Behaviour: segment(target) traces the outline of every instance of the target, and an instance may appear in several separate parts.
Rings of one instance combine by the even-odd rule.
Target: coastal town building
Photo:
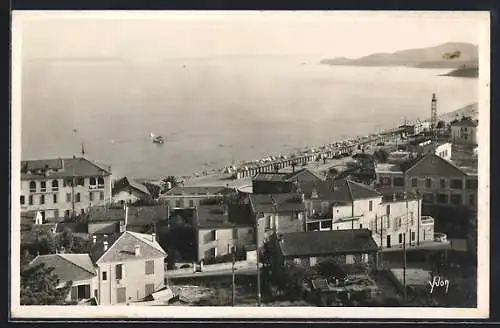
[[[205,264],[209,263],[217,258],[230,254],[234,246],[237,250],[248,250],[255,246],[255,219],[249,204],[230,204],[226,206],[214,205],[201,205],[196,208],[195,220],[195,224],[197,243],[197,261],[204,261]]]
[[[385,194],[400,193],[407,191],[413,193],[419,192],[422,196],[423,204],[440,205],[463,206],[472,208],[477,206],[478,180],[476,168],[457,167],[453,162],[444,159],[434,153],[430,153],[423,156],[404,163],[389,163],[377,164],[376,169],[377,185],[377,189]]]
[[[258,234],[258,247],[261,247],[270,237],[274,233],[279,233],[298,232],[305,231],[305,201],[302,195],[295,193],[283,193],[279,194],[254,194],[249,197],[249,203],[256,218]]]
[[[318,197],[324,205],[320,208],[312,202],[308,203],[306,231],[350,230],[355,229],[369,229],[377,243],[380,247],[389,248],[402,245],[406,234],[406,244],[411,245],[434,241],[434,220],[430,217],[422,217],[421,212],[421,198],[415,195],[394,194],[385,196],[369,186],[354,182],[347,179],[336,183],[330,183],[329,187],[324,186],[322,192],[318,192]],[[326,206],[331,206],[331,210]]]
[[[97,271],[88,254],[71,254],[60,253],[56,254],[40,255],[30,262],[30,266],[33,267],[43,264],[47,268],[52,268],[54,269],[53,273],[58,276],[59,282],[57,288],[63,288],[68,282],[72,281],[72,286],[67,296],[66,301],[79,303],[97,296],[98,295],[94,292],[98,290],[98,286]]]
[[[224,196],[237,192],[233,189],[225,187],[203,186],[176,186],[160,196],[159,201],[167,204],[171,209],[194,208],[198,206],[207,200],[211,200],[215,199],[222,200]]]
[[[148,202],[152,202],[153,198],[147,187],[131,178],[125,177],[114,183],[112,191],[112,201],[116,203],[134,203],[139,201]]]
[[[252,190],[254,194],[267,194],[290,193],[295,192],[297,188],[297,183],[304,182],[319,182],[323,180],[308,169],[302,169],[295,172],[279,173],[275,172],[263,173],[258,173],[252,180]]]
[[[105,167],[82,157],[65,158],[21,161],[21,192],[20,197],[21,211],[39,211],[43,220],[59,220],[63,218],[82,214],[91,206],[105,204],[111,202],[111,171],[109,167]]]
[[[478,121],[468,117],[463,116],[460,120],[455,120],[450,123],[451,134],[451,138],[453,143],[464,144],[477,145]]]
[[[345,230],[287,233],[279,235],[273,235],[269,243],[269,248],[271,255],[271,271],[278,275],[292,265],[298,265],[309,268],[326,261],[333,261],[342,267],[347,274],[353,271],[359,271],[360,265],[366,273],[376,269],[377,263],[377,253],[379,249],[370,231],[366,229],[353,229]]]
[[[141,300],[155,292],[161,290],[165,285],[164,279],[165,261],[167,254],[157,241],[155,234],[143,234],[127,231],[109,236],[94,236],[90,256],[96,268],[97,276],[96,288],[92,291],[97,300],[99,305],[107,305],[124,304]]]

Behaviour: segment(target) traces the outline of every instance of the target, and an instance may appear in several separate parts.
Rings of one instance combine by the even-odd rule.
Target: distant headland
[[[431,47],[398,51],[393,53],[377,53],[355,59],[340,57],[332,59],[325,59],[321,60],[321,64],[336,66],[364,66],[377,67],[400,66],[420,68],[434,68],[453,69],[448,73],[442,76],[463,77],[477,77],[479,64],[478,55],[478,46],[473,44],[467,43],[450,42]]]

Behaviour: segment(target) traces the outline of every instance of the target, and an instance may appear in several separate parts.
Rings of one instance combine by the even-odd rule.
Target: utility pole
[[[259,219],[257,219],[256,222],[256,226],[255,230],[256,236],[256,247],[257,277],[257,304],[260,308],[261,304],[261,290],[260,273],[259,260],[260,262],[259,255]]]
[[[403,236],[403,276],[404,296],[404,303],[406,304],[407,300],[407,296],[406,275],[406,267],[407,263],[406,258],[406,237],[408,225],[408,200],[406,191],[405,190],[404,195],[404,196],[406,204],[406,209],[405,226]]]
[[[235,247],[231,247],[232,261],[232,306],[234,307],[236,302],[235,301]]]

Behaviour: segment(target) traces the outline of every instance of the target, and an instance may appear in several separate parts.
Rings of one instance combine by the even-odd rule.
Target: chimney
[[[135,256],[139,256],[140,254],[140,247],[139,245],[135,245],[135,247],[134,252]]]
[[[129,209],[126,203],[124,206],[125,211],[124,226],[124,231],[126,231],[127,230],[128,220]]]
[[[97,239],[96,235],[93,235],[92,238],[93,243],[95,246]]]
[[[104,241],[103,244],[104,250],[105,252],[108,248],[108,241]]]
[[[152,233],[151,236],[151,241],[154,242],[156,241],[156,233]]]

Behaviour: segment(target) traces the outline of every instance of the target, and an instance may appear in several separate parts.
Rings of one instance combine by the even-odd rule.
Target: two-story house
[[[172,209],[194,208],[203,204],[204,201],[216,199],[217,200],[222,200],[225,196],[236,193],[236,190],[230,188],[217,186],[178,186],[169,190],[165,193],[159,196],[159,200],[166,203]]]
[[[202,205],[197,207],[195,213],[195,220],[197,256],[198,261],[202,260],[206,263],[218,257],[230,254],[233,247],[240,249],[247,249],[255,245],[255,219],[251,208],[249,204],[230,204],[225,206],[215,205]]]
[[[98,305],[110,305],[123,304],[140,300],[165,287],[164,277],[166,253],[157,241],[155,234],[142,234],[128,231],[109,236],[93,237],[93,244],[89,255],[96,267],[97,275],[97,282],[92,292],[98,301]]]
[[[85,212],[90,206],[109,203],[111,199],[111,171],[109,167],[105,167],[82,157],[74,158],[35,160],[21,161],[21,187],[20,202],[22,211],[39,211],[44,219],[56,220],[60,218],[78,215]]]
[[[254,194],[249,196],[249,203],[256,218],[258,235],[258,247],[261,247],[270,237],[274,233],[278,233],[299,232],[304,231],[305,217],[306,210],[303,195],[296,193],[281,193],[279,194]]]
[[[397,164],[386,163],[376,165],[377,189],[385,194],[400,193],[407,191],[413,193],[419,192],[423,198],[423,204],[428,205],[434,205],[463,206],[473,208],[477,206],[478,181],[477,172],[474,168],[459,167],[450,161],[448,161],[433,153],[429,153],[421,157],[405,163]]]
[[[385,196],[368,186],[355,182],[346,179],[335,183],[330,187],[328,198],[332,207],[331,213],[318,216],[313,212],[308,215],[306,227],[308,231],[321,231],[355,229],[368,229],[372,231],[373,237],[379,246],[391,248],[395,245],[402,245],[406,235],[406,244],[419,244],[424,241],[434,241],[434,220],[430,217],[423,217],[421,213],[421,199],[415,195],[396,194]]]
[[[474,120],[470,117],[464,117],[460,120],[455,120],[450,123],[451,135],[452,141],[453,143],[464,144],[477,145],[478,120]]]

